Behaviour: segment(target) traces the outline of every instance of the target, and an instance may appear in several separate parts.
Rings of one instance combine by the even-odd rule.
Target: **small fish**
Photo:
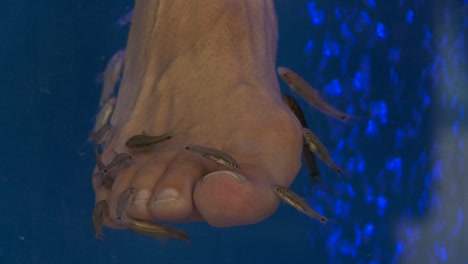
[[[91,132],[89,137],[88,140],[93,143],[97,145],[105,146],[110,139],[112,135],[113,129],[112,130],[112,125],[108,124],[107,124],[95,132]]]
[[[96,120],[93,128],[92,131],[94,133],[98,131],[109,123],[109,121],[115,108],[116,103],[116,99],[117,98],[113,97],[109,99],[101,106],[101,107],[96,117]]]
[[[307,127],[307,123],[305,117],[305,116],[301,108],[297,102],[292,96],[288,95],[283,95],[282,98],[285,103],[295,115],[298,119],[303,127]]]
[[[129,11],[124,15],[117,20],[117,26],[118,24],[121,28],[130,22],[131,22],[132,16],[133,18],[134,9],[132,9]]]
[[[343,169],[340,168],[332,159],[326,148],[320,140],[311,130],[307,128],[303,128],[303,136],[306,142],[312,152],[313,152],[322,160],[334,170],[339,174],[343,174]]]
[[[111,169],[117,166],[123,165],[126,162],[132,159],[133,159],[132,155],[125,153],[121,152],[123,153],[116,153],[116,155],[112,161],[107,165],[103,168],[103,172],[107,173]]]
[[[96,204],[94,209],[93,212],[93,224],[95,231],[96,238],[101,239],[102,235],[102,227],[105,220],[109,215],[109,210],[107,202],[105,200],[101,200]]]
[[[118,220],[121,220],[122,219],[122,215],[125,209],[130,205],[133,200],[135,192],[135,188],[134,187],[130,187],[121,193],[118,199],[116,212],[116,216]]]
[[[119,165],[123,162],[125,162],[131,159],[133,159],[133,156],[128,153],[123,152],[119,153],[118,153],[114,150],[112,150],[116,156],[114,158],[110,164],[107,165],[110,166],[114,166]]]
[[[160,225],[154,224],[147,222],[135,220],[131,220],[129,223],[129,229],[134,232],[143,235],[153,237],[159,239],[176,239],[185,241],[189,241],[189,235],[186,233],[180,230],[167,226]]]
[[[272,187],[276,195],[278,196],[284,201],[299,211],[311,217],[316,219],[322,223],[325,224],[327,223],[328,219],[317,212],[301,197],[297,194],[291,190],[285,187],[277,185],[272,185]]]
[[[304,161],[309,171],[309,175],[311,179],[314,184],[320,182],[321,178],[318,169],[315,158],[312,152],[309,148],[307,144],[303,144],[303,153]],[[283,100],[288,106],[298,119],[303,127],[307,127],[307,123],[303,112],[301,108],[297,102],[292,96],[288,95],[283,95]]]
[[[114,89],[119,79],[123,69],[125,53],[125,50],[120,50],[114,54],[108,63],[104,72],[104,76],[103,87],[101,94],[100,102],[100,106],[103,106],[106,101],[111,97],[114,92]]]
[[[187,150],[200,154],[204,157],[217,163],[220,165],[224,166],[233,170],[238,171],[240,170],[240,166],[237,162],[237,161],[227,154],[221,151],[214,149],[198,146],[190,145],[186,147],[186,151]]]
[[[112,177],[109,176],[109,171],[106,167],[106,166],[102,161],[100,156],[98,153],[98,149],[96,146],[94,151],[95,153],[96,164],[98,168],[98,172],[94,175],[98,175],[99,176],[101,180],[101,184],[107,189],[111,189],[112,186],[114,181]]]
[[[303,155],[305,163],[309,171],[309,175],[311,179],[314,184],[320,182],[321,178],[315,158],[312,152],[307,144],[303,144]]]
[[[126,153],[116,153],[116,155],[112,161],[107,165],[103,164],[99,155],[97,152],[97,149],[95,149],[96,163],[97,163],[98,171],[96,174],[100,176],[102,180],[102,184],[107,187],[111,186],[114,180],[109,174],[110,170],[114,168],[122,165],[133,158],[130,154]]]
[[[172,138],[172,136],[168,133],[158,136],[153,136],[145,135],[144,132],[142,134],[133,136],[128,139],[125,144],[128,148],[133,149],[142,149]]]
[[[294,91],[310,104],[320,111],[326,115],[346,123],[353,123],[361,119],[340,111],[328,103],[325,99],[320,96],[319,92],[315,89],[306,81],[296,73],[290,69],[285,67],[278,67],[277,71],[280,77],[286,82],[290,89]]]

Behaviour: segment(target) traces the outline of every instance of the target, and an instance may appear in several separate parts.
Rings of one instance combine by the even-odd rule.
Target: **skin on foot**
[[[280,200],[272,190],[271,185],[290,186],[299,169],[303,142],[300,124],[294,115],[282,101],[275,66],[277,42],[277,25],[273,1],[267,0],[142,1],[136,0],[126,54],[124,72],[114,112],[111,120],[112,136],[103,151],[101,158],[104,164],[108,164],[117,153],[127,152],[134,158],[116,171],[115,179],[111,188],[104,188],[97,177],[93,177],[93,185],[96,192],[96,201],[106,200],[109,207],[109,219],[104,223],[115,228],[123,227],[116,217],[117,206],[121,193],[131,187],[135,188],[133,199],[125,208],[125,217],[152,222],[160,221],[177,222],[205,221],[213,226],[220,227],[244,225],[256,223],[270,217],[278,207]],[[228,154],[240,164],[240,171],[234,172],[184,148],[189,145],[195,145],[219,150]],[[140,134],[142,130],[148,135],[162,135],[170,132],[171,138],[156,144],[148,151],[134,153],[124,145],[130,137]]]

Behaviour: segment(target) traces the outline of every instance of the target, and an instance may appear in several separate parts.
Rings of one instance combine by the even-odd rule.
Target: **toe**
[[[300,168],[300,158],[302,146],[302,141],[300,125],[295,119],[291,118],[288,112],[275,111],[275,118],[269,118],[270,129],[255,124],[248,126],[249,130],[231,142],[231,146],[237,146],[236,151],[232,151],[234,156],[238,158],[241,168],[239,174],[228,171],[218,171],[207,175],[196,183],[193,195],[194,204],[198,211],[209,224],[216,227],[221,227],[247,225],[257,223],[271,216],[279,206],[279,199],[272,190],[271,185],[276,183],[287,187],[291,184]],[[249,145],[244,142],[255,142]],[[258,132],[262,132],[260,138]]]
[[[178,156],[169,165],[164,174],[158,182],[155,188],[149,204],[149,209],[154,218],[163,221],[183,221],[191,216],[193,212],[193,204],[192,195],[194,186],[197,180],[205,174],[203,166],[198,160],[191,159],[189,153],[182,152],[176,155]]]
[[[154,217],[151,212],[149,205],[155,189],[161,177],[167,171],[167,166],[175,157],[176,153],[172,152],[166,152],[161,154],[155,155],[150,159],[141,164],[135,173],[132,182],[125,187],[135,187],[136,192],[132,203],[127,210],[129,216],[140,220],[153,221]]]
[[[241,174],[228,171],[217,171],[207,175],[196,184],[193,196],[194,202],[198,211],[209,224],[216,227],[221,227],[245,225],[257,223],[267,218],[274,213],[278,206],[279,201],[272,191],[270,185],[263,180],[258,175],[253,179]]]

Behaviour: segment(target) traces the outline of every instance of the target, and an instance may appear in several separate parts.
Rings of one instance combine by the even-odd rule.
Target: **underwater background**
[[[159,241],[127,231],[104,229],[104,241],[95,239],[91,219],[94,203],[91,176],[95,163],[91,145],[86,141],[97,109],[101,86],[95,79],[116,51],[125,47],[129,26],[120,27],[116,21],[133,7],[132,1],[47,1],[8,1],[4,12],[0,42],[0,86],[1,144],[3,148],[0,161],[0,263],[353,263],[468,263],[468,223],[463,217],[468,210],[467,158],[463,140],[468,139],[468,123],[465,119],[465,108],[468,104],[468,67],[467,62],[468,0],[354,0],[328,1],[276,0],[280,37],[277,65],[293,69],[314,85],[328,100],[341,109],[365,117],[365,121],[355,126],[347,126],[324,116],[301,100],[309,125],[322,139],[336,161],[352,174],[343,180],[319,161],[319,168],[324,180],[323,186],[311,186],[306,169],[302,169],[291,187],[319,211],[338,223],[329,229],[283,204],[272,217],[261,223],[251,226],[217,229],[202,223],[176,225],[191,234],[190,244],[173,241]],[[281,80],[283,93],[291,93]]]

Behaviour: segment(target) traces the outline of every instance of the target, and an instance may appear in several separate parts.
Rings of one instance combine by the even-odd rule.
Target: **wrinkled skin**
[[[96,201],[108,200],[111,218],[105,224],[118,229],[115,213],[119,196],[127,188],[134,187],[136,191],[133,202],[125,209],[129,217],[146,221],[188,222],[205,221],[216,227],[246,225],[260,222],[273,214],[279,205],[279,199],[272,190],[272,184],[290,186],[300,167],[300,158],[303,142],[300,123],[282,101],[275,69],[277,42],[277,24],[273,1],[267,0],[137,0],[126,50],[124,73],[115,110],[111,120],[113,134],[102,155],[102,161],[106,164],[112,160],[116,152],[131,152],[124,146],[127,139],[144,131],[149,135],[160,135],[170,132],[173,138],[157,144],[149,151],[134,154],[131,162],[119,169],[111,189],[103,188],[97,178],[93,178],[93,185],[96,192]],[[210,161],[185,149],[190,144],[219,149],[233,157],[243,168],[237,173],[232,173]]]

